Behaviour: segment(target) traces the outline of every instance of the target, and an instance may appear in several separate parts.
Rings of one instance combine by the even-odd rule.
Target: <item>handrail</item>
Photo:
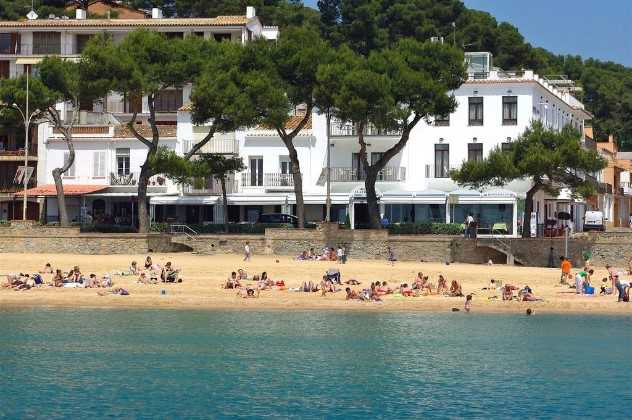
[[[176,234],[182,234],[186,236],[190,239],[195,239],[195,236],[199,235],[196,231],[187,225],[183,224],[174,224],[170,225],[170,233],[175,235]]]

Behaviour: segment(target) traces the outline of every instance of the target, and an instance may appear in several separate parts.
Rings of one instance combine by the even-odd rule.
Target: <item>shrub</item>
[[[264,234],[266,228],[292,228],[292,225],[274,224],[229,223],[228,225],[220,224],[207,224],[203,225],[195,224],[187,224],[187,226],[199,234],[213,234],[217,233],[242,234]],[[160,223],[156,224],[152,224],[151,230],[154,232],[168,233],[171,231],[170,224],[166,223]],[[313,229],[317,226],[314,224],[306,224],[306,229]],[[228,230],[226,233],[226,225]]]
[[[436,223],[428,222],[423,223],[407,224],[393,224],[388,226],[389,233],[395,235],[413,234],[440,235],[459,235],[463,233],[463,227],[459,224]]]

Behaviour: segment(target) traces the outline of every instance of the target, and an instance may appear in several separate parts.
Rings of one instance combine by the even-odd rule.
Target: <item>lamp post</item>
[[[40,113],[39,109],[30,114],[29,113],[29,72],[26,70],[26,95],[25,108],[24,112],[15,102],[11,106],[20,113],[24,121],[25,133],[24,159],[23,198],[23,215],[22,220],[27,220],[27,193],[29,176],[28,175],[29,141],[29,128],[32,119]]]

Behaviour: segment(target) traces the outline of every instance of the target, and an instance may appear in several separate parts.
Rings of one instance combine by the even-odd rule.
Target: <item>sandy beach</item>
[[[261,310],[269,309],[395,311],[449,311],[453,308],[463,308],[464,299],[432,295],[406,298],[392,295],[385,296],[383,303],[345,301],[344,291],[323,296],[319,293],[300,293],[283,290],[262,291],[258,299],[245,299],[237,296],[234,290],[225,290],[220,287],[232,271],[243,267],[250,276],[266,271],[273,280],[285,280],[287,287],[297,287],[304,281],[319,282],[327,268],[334,266],[340,269],[344,281],[353,278],[363,283],[355,288],[368,287],[372,281],[386,281],[393,288],[404,282],[411,283],[417,272],[421,271],[436,283],[437,274],[445,274],[449,280],[456,279],[462,283],[464,293],[473,293],[473,312],[498,312],[523,313],[529,307],[537,313],[593,313],[626,314],[632,313],[632,304],[616,303],[616,296],[577,296],[572,289],[558,285],[559,269],[504,266],[398,262],[392,267],[384,261],[350,260],[346,265],[316,261],[296,261],[286,256],[254,256],[251,262],[243,262],[240,255],[207,256],[186,254],[152,254],[153,262],[163,265],[170,260],[181,272],[183,284],[142,285],[136,283],[137,276],[113,276],[114,285],[129,290],[130,296],[107,295],[99,296],[96,289],[77,289],[44,287],[23,291],[0,288],[0,307],[14,306],[97,307],[120,307],[206,309],[238,309]],[[125,256],[117,255],[2,254],[0,258],[0,274],[15,273],[32,273],[42,269],[47,262],[65,271],[78,264],[84,274],[99,274],[125,271],[133,259],[141,265],[146,255]],[[543,302],[502,301],[500,294],[481,289],[488,286],[491,277],[519,287],[529,285]],[[600,266],[593,277],[593,284],[597,290],[607,270]],[[497,295],[499,299],[490,299],[490,295]],[[51,275],[44,275],[46,281],[50,280]],[[4,275],[0,280],[6,282]]]

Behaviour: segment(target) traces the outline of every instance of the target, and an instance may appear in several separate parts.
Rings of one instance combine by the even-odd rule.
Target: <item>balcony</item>
[[[23,184],[16,184],[11,181],[13,180],[4,179],[0,181],[0,193],[14,193],[19,192],[24,190]],[[34,173],[28,183],[26,188],[33,188],[37,186],[37,175]]]
[[[344,167],[332,167],[330,170],[330,176],[331,182],[360,182],[366,180],[366,175],[364,171],[356,168]],[[386,167],[378,173],[377,182],[405,182],[406,178],[406,167]],[[317,182],[318,185],[324,185],[326,182],[327,172],[327,168],[323,168]]]
[[[459,166],[455,165],[436,166],[434,165],[425,165],[425,178],[435,178],[439,179],[443,178],[448,179],[450,178],[450,172],[454,170],[459,169]]]
[[[294,183],[292,174],[280,173],[273,173],[253,174],[249,172],[245,172],[241,174],[241,187],[262,187],[268,190],[292,190],[294,187]]]
[[[120,186],[124,187],[135,186],[138,181],[138,173],[119,174],[112,172],[110,175],[110,186],[114,187],[118,187]]]
[[[0,149],[0,161],[16,161],[20,162],[24,161],[24,157],[25,153],[24,149],[20,148],[10,148],[6,149]],[[37,144],[32,144],[29,149],[29,154],[28,161],[38,161],[37,152]]]
[[[219,181],[214,178],[201,179],[192,185],[183,185],[183,193],[189,195],[222,195],[221,184]],[[226,179],[226,194],[232,194],[238,192],[238,184],[237,180],[233,178]]]
[[[349,122],[341,122],[336,120],[332,120],[330,128],[330,137],[353,137],[358,135],[357,127],[353,124]],[[370,124],[364,128],[363,132],[365,136],[382,137],[400,137],[402,133],[402,130],[394,130],[380,129],[371,124]]]
[[[201,154],[212,154],[235,155],[239,154],[239,142],[236,140],[234,132],[232,133],[216,133],[210,141],[203,146],[199,152]],[[206,136],[207,132],[199,132],[194,129],[195,140],[184,140],[183,143],[185,153],[189,151],[194,144],[202,140]]]

